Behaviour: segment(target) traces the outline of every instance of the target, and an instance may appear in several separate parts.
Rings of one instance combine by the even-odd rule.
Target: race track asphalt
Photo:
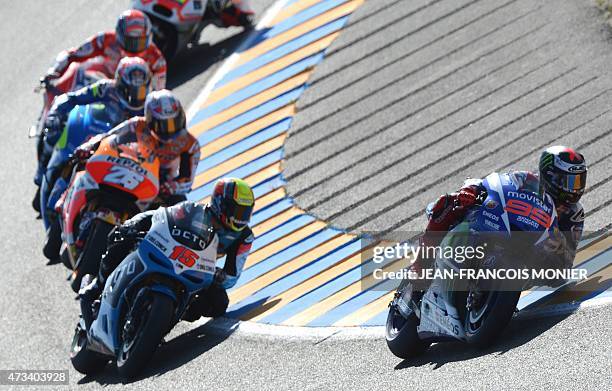
[[[499,346],[483,352],[468,350],[458,344],[438,345],[416,362],[403,362],[393,357],[379,339],[304,341],[242,335],[220,336],[208,335],[204,329],[181,323],[171,334],[142,377],[129,388],[238,390],[243,389],[493,389],[505,384],[504,389],[599,389],[612,385],[611,307],[586,309],[568,317],[513,321]],[[1,2],[0,93],[1,168],[0,249],[0,369],[70,369],[71,389],[121,388],[120,381],[112,371],[95,378],[83,377],[70,368],[68,351],[78,307],[65,280],[67,272],[61,265],[47,267],[40,251],[44,233],[29,204],[33,193],[34,143],[25,136],[40,109],[41,99],[31,91],[57,52],[102,29],[112,27],[117,14],[123,9],[124,3],[57,0],[53,2]],[[589,219],[594,229],[610,222],[609,154],[610,144],[607,90],[610,78],[605,72],[609,59],[609,34],[596,11],[585,1],[562,1],[554,10],[538,9],[544,19],[529,16],[508,26],[502,41],[484,40],[472,54],[483,53],[547,23],[517,48],[526,51],[538,48],[530,56],[539,61],[512,65],[519,74],[559,57],[521,82],[463,113],[440,127],[449,130],[510,99],[562,74],[525,101],[517,102],[485,120],[486,126],[474,123],[475,132],[489,132],[524,111],[528,111],[566,91],[573,91],[532,117],[526,117],[499,135],[518,134],[591,98],[595,99],[575,110],[580,113],[535,133],[551,137],[603,113],[579,131],[567,137],[570,142],[591,142],[588,151],[600,165],[589,178],[601,184],[588,195],[588,209],[598,209]],[[334,70],[353,61],[354,52],[339,49],[353,41],[371,50],[425,20],[404,16],[424,3],[418,0],[400,8],[397,1],[372,0],[356,13],[353,23],[333,46],[329,57],[315,73],[315,80],[331,74],[325,82],[315,83],[303,98],[295,129],[303,129],[310,118],[322,117],[339,104],[332,96],[326,105],[315,104],[322,97],[346,84],[348,80],[359,91],[345,91],[350,100],[378,90],[394,76],[382,72],[371,75],[366,67],[335,76]],[[180,61],[169,82],[186,104],[194,99],[221,59],[229,53],[238,40],[225,40],[231,32],[215,32],[209,36],[214,46],[202,45]],[[307,166],[296,151],[307,144],[300,144],[298,135],[289,139],[287,170],[290,192],[299,193],[297,202],[321,216],[330,217],[365,196],[365,185],[353,186],[356,198],[317,205],[316,192],[302,191],[324,177],[314,171],[294,175]],[[466,156],[483,158],[473,172],[452,175],[436,186],[428,184],[440,175],[433,168],[422,172],[418,185],[437,193],[468,175],[477,176],[500,163],[506,164],[522,155],[492,155],[480,146],[449,158],[448,165],[467,160]],[[411,128],[423,124],[512,79],[503,70],[499,76],[488,74],[480,87],[462,92],[466,94],[429,114],[415,115],[411,120]],[[374,99],[377,105],[387,105],[408,88],[416,88],[456,68],[460,60],[449,57],[425,75],[398,82]],[[398,116],[479,76],[467,66],[465,74],[454,73],[426,98],[413,96],[405,107],[389,111]],[[485,0],[451,13],[451,21],[419,31],[441,34],[503,2]],[[411,65],[397,62],[403,73],[427,63],[437,55],[461,46],[461,40],[449,40],[426,55],[417,55]],[[411,171],[441,158],[445,148],[459,148],[460,142],[452,138],[418,157]],[[349,228],[368,217],[366,207],[332,218],[332,222]],[[478,60],[473,64],[485,72],[517,57],[517,52],[509,52],[487,60]],[[406,194],[410,182],[404,182],[396,191],[384,193],[378,211],[390,206]],[[428,21],[468,2],[443,1],[429,7]],[[326,130],[331,132],[346,124],[346,118],[330,117],[318,123],[322,130],[309,137],[314,140]],[[505,23],[542,3],[522,0],[512,4]],[[382,214],[356,229],[387,229],[403,219],[387,220]],[[320,145],[312,150],[311,162],[322,161],[338,152]],[[405,207],[404,217],[416,212],[430,195],[428,191]],[[403,54],[403,48],[373,56],[379,66]],[[406,165],[377,176],[377,180],[397,182]],[[350,165],[369,151],[356,148],[339,159]],[[377,34],[383,16],[389,23],[397,17],[396,30]],[[397,118],[383,114],[372,118],[371,128],[392,122]],[[395,157],[391,153],[365,165],[376,169]],[[537,145],[533,137],[517,144],[523,153]],[[367,143],[400,142],[402,132]],[[346,181],[360,180],[360,168],[345,171]],[[426,134],[413,140],[415,149],[432,140]],[[349,141],[366,134],[363,127],[359,133],[344,132]],[[533,164],[533,154],[521,158],[516,164]],[[272,3],[268,0],[255,2],[260,11]],[[469,34],[486,33],[488,26],[480,26]],[[414,34],[412,38],[426,44],[427,36]],[[325,186],[327,196],[338,189]],[[406,152],[407,145],[399,143],[397,148]],[[366,75],[361,83],[353,80]]]

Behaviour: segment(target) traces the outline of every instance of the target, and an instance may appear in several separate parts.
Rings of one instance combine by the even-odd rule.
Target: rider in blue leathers
[[[151,73],[146,62],[139,57],[125,57],[119,62],[114,80],[104,79],[76,91],[67,93],[56,97],[50,109],[45,123],[44,148],[34,180],[35,184],[40,186],[44,172],[55,145],[58,141],[63,131],[64,125],[70,112],[75,106],[96,103],[103,103],[111,111],[116,114],[114,125],[132,117],[143,115],[144,103],[151,84]]]

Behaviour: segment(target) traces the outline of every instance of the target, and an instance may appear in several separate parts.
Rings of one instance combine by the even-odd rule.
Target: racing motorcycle
[[[50,236],[61,232],[62,246],[62,261],[73,270],[70,280],[72,289],[78,292],[82,278],[85,274],[93,274],[97,272],[101,257],[106,250],[106,239],[111,230],[129,218],[147,209],[156,198],[159,190],[159,158],[141,142],[122,143],[115,137],[111,136],[102,139],[98,148],[86,163],[74,164],[73,173],[70,185],[56,205],[56,210],[60,216],[55,226],[49,229]],[[53,238],[49,237],[47,245],[51,243]]]
[[[140,233],[140,242],[134,251],[126,257],[107,279],[100,299],[92,304],[81,299],[81,316],[75,330],[71,348],[71,360],[75,369],[85,375],[101,371],[110,360],[114,362],[120,375],[126,378],[134,377],[141,371],[150,359],[163,338],[182,317],[197,292],[210,286],[213,280],[219,239],[209,223],[196,211],[187,212],[181,207],[162,208],[156,210],[152,219],[152,225],[148,233]]]
[[[71,63],[61,77],[55,80],[48,80],[42,79],[39,85],[34,91],[43,95],[43,107],[37,120],[30,128],[28,134],[28,138],[36,138],[37,161],[39,162],[43,153],[44,143],[44,129],[48,114],[55,97],[67,92],[74,91],[91,84],[103,78],[112,78],[113,76],[105,60],[101,57],[97,57],[81,63]],[[31,204],[35,210],[40,212],[40,186]]]
[[[105,60],[101,57],[97,57],[81,63],[71,63],[60,78],[53,80],[48,80],[42,79],[39,85],[34,91],[43,95],[43,107],[36,123],[30,127],[28,135],[31,138],[38,138],[37,147],[37,158],[40,159],[44,145],[43,140],[43,133],[48,113],[55,97],[64,93],[77,90],[85,86],[92,84],[101,79],[114,77]]]
[[[479,203],[468,212],[463,220],[447,233],[440,244],[442,248],[468,243],[485,245],[486,250],[481,258],[461,263],[437,254],[433,266],[437,273],[424,293],[414,285],[422,281],[404,279],[398,288],[390,304],[386,324],[386,343],[393,354],[404,359],[413,357],[422,353],[434,342],[459,340],[479,347],[489,346],[499,336],[514,314],[521,291],[533,285],[533,281],[504,280],[495,278],[445,279],[442,272],[468,268],[479,270],[521,269],[534,265],[530,260],[537,256],[536,245],[558,231],[557,215],[553,199],[548,195],[542,200],[539,195],[519,188],[510,175],[493,173],[483,179],[483,185],[486,190]]]
[[[254,18],[254,12],[247,0],[132,0],[131,8],[140,10],[151,19],[155,43],[168,61],[170,60],[190,43],[197,42],[203,29],[211,23],[219,27],[240,26],[251,29]]]
[[[111,107],[101,103],[92,104],[74,107],[69,114],[66,124],[50,158],[43,176],[40,189],[40,210],[46,230],[55,216],[54,206],[68,186],[68,182],[72,173],[72,167],[68,163],[74,150],[90,138],[98,134],[105,133],[121,120],[122,115]]]

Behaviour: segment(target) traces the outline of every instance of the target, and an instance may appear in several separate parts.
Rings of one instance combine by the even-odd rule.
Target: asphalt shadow
[[[395,366],[394,370],[400,370],[409,368],[433,365],[433,371],[448,363],[463,361],[474,359],[485,355],[494,354],[502,355],[509,351],[525,344],[547,331],[571,315],[571,313],[553,317],[540,319],[536,323],[531,319],[513,319],[494,345],[488,348],[480,349],[473,347],[461,342],[447,342],[434,344],[422,355],[418,357],[404,360]]]
[[[232,335],[236,328],[234,326],[240,321],[236,320],[234,324],[228,324],[227,331],[223,332],[216,331],[212,333],[206,331],[210,321],[197,328],[193,329],[170,340],[162,343],[156,351],[152,359],[148,364],[144,371],[138,376],[132,379],[125,379],[120,377],[115,367],[107,367],[100,374],[83,376],[76,384],[85,384],[95,382],[102,386],[114,384],[130,384],[148,378],[161,376],[166,373],[174,370],[188,363],[222,343]]]
[[[247,36],[250,30],[244,30],[238,33],[216,43],[212,45],[206,43],[193,44],[181,52],[173,59],[168,63],[167,83],[166,87],[169,89],[174,89],[206,71],[212,66],[222,61],[235,52],[238,47]]]

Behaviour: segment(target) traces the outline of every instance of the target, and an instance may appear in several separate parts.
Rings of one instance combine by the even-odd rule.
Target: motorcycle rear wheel
[[[117,357],[116,365],[120,375],[125,378],[132,378],[141,372],[152,356],[165,335],[169,331],[174,311],[174,302],[168,296],[153,292],[151,298],[145,306],[139,315],[140,319],[135,320],[137,324],[137,329],[126,338],[123,338]],[[122,325],[122,329],[126,328],[127,318]]]
[[[114,227],[114,225],[96,219],[92,222],[92,226],[83,251],[80,256],[80,259],[71,279],[71,287],[74,292],[78,293],[81,283],[82,278],[87,274],[97,275],[102,255],[106,252],[107,246],[107,238],[109,234]]]
[[[490,346],[501,334],[510,321],[513,315],[521,293],[517,291],[489,291],[484,293],[486,296],[482,305],[467,312],[465,316],[464,326],[466,334],[467,343],[483,348]]]
[[[419,323],[417,316],[413,313],[406,319],[398,310],[395,305],[391,304],[386,321],[385,334],[387,345],[392,353],[399,358],[404,359],[413,358],[424,353],[430,345],[430,343],[422,340],[418,337],[417,330]]]

